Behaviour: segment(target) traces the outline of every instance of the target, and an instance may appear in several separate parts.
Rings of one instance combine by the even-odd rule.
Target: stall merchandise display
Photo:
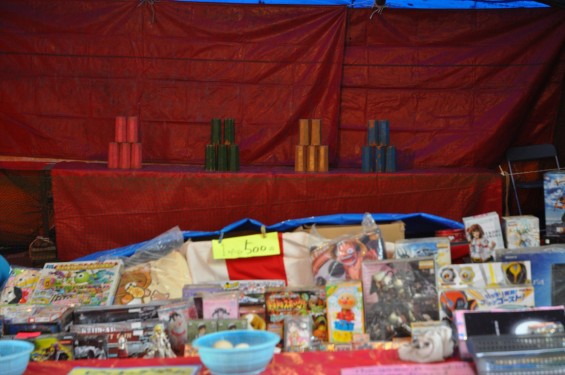
[[[374,224],[370,223],[330,239],[320,234],[315,227],[307,231],[280,233],[265,241],[275,241],[280,247],[280,254],[227,260],[214,258],[211,240],[177,242],[171,247],[161,238],[128,257],[106,257],[102,260],[49,263],[39,273],[37,283],[26,302],[0,305],[4,334],[9,338],[44,342],[44,360],[53,360],[51,346],[58,345],[54,338],[72,334],[68,349],[74,359],[165,358],[198,356],[198,350],[193,344],[202,337],[215,332],[232,331],[270,331],[280,337],[276,350],[289,352],[332,351],[378,348],[387,343],[398,349],[402,360],[410,362],[436,362],[451,358],[454,344],[465,359],[484,357],[484,352],[472,352],[462,335],[472,336],[474,323],[468,318],[462,331],[460,312],[477,313],[508,309],[504,322],[539,312],[538,295],[551,299],[549,305],[560,299],[560,262],[539,261],[541,254],[555,255],[565,251],[556,245],[535,248],[497,249],[495,260],[475,263],[450,264],[449,237],[427,237],[394,241],[392,251],[385,251],[386,239]],[[561,318],[540,324],[536,321],[523,322],[522,330],[528,334],[547,337],[564,331]],[[499,323],[490,325],[486,335],[502,334],[502,319],[497,317]],[[247,233],[232,238],[245,244],[250,238]],[[451,341],[450,329],[457,326],[458,341]],[[545,281],[541,275],[551,269],[552,280]],[[254,246],[260,248],[265,244],[253,236]],[[262,278],[258,277],[266,266],[273,267]],[[427,344],[435,346],[433,351],[422,350]],[[4,287],[14,289],[15,279]],[[205,262],[207,268],[192,272]],[[300,266],[290,275],[293,263]],[[515,330],[508,330],[503,334],[516,334]],[[62,346],[56,355],[65,353]]]

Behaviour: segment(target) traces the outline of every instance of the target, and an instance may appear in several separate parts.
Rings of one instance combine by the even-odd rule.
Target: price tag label
[[[213,259],[227,259],[246,258],[276,255],[280,254],[280,250],[278,236],[278,232],[273,232],[262,234],[236,237],[232,238],[224,239],[221,242],[217,240],[212,240]]]

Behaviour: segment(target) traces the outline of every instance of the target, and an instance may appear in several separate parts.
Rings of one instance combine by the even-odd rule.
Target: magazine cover
[[[467,239],[469,241],[471,262],[478,263],[488,262],[494,260],[494,253],[495,249],[505,249],[500,219],[496,211],[483,214],[463,218]]]
[[[438,320],[439,316],[438,295],[435,277],[435,262],[433,258],[423,258],[421,259],[406,259],[364,262],[362,267],[363,277],[363,298],[365,306],[365,317],[366,331],[373,341],[389,341],[395,338],[411,337],[411,326],[412,322]]]
[[[123,265],[121,260],[108,260],[103,262],[93,261],[46,263],[40,273],[38,281],[29,303],[43,305],[67,305],[71,306],[82,305],[111,305],[119,282]]]
[[[0,297],[0,304],[24,304],[28,302],[28,300],[32,293],[39,278],[40,269],[13,266],[10,275],[3,288]]]

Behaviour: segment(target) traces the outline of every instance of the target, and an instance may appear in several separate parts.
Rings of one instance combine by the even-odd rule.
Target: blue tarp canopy
[[[267,232],[287,232],[303,226],[322,225],[360,225],[365,214],[358,214],[338,214],[287,220],[270,226],[266,226],[257,220],[246,218],[228,225],[222,229],[213,232],[195,231],[183,231],[184,240],[201,240],[218,239],[231,232],[260,232],[263,226]],[[381,224],[402,221],[406,224],[405,233],[406,238],[413,238],[434,236],[436,230],[449,229],[464,229],[464,224],[452,220],[425,213],[416,213],[412,214],[370,214],[377,224]],[[96,260],[100,258],[117,257],[127,257],[133,254],[147,242],[143,242],[122,247],[98,252],[90,254],[76,260]]]

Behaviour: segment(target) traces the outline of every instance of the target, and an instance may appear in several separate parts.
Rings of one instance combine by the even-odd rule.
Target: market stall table
[[[343,369],[371,366],[380,366],[379,374],[387,375],[384,365],[400,365],[406,374],[412,373],[417,366],[419,375],[428,375],[440,373],[464,375],[474,371],[474,365],[470,362],[465,362],[454,359],[437,364],[429,364],[423,365],[400,361],[396,350],[358,350],[356,351],[319,352],[293,353],[276,354],[264,373],[266,375],[299,374],[310,375],[314,374],[327,375],[341,375]],[[63,361],[31,362],[26,370],[25,375],[51,375],[66,374],[75,367],[97,367],[102,368],[167,366],[195,364],[201,364],[199,358],[195,357],[187,358],[153,359],[117,359],[97,360]],[[204,368],[203,375],[209,375],[209,371]]]

